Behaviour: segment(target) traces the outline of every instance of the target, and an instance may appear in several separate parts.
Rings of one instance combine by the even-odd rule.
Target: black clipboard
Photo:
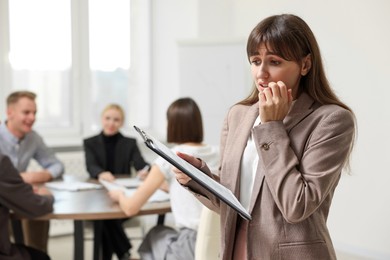
[[[170,163],[171,164],[193,179],[193,180],[216,196],[221,200],[238,212],[242,217],[248,220],[251,220],[251,216],[247,211],[241,204],[231,191],[219,183],[214,180],[198,169],[178,156],[167,147],[156,139],[151,136],[147,134],[142,130],[136,126],[134,126],[135,130],[140,134],[144,141],[147,147]]]

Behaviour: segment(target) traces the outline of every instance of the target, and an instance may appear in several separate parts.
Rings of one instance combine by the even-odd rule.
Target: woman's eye
[[[269,62],[273,65],[278,65],[282,62],[276,60],[272,60]]]
[[[251,63],[252,64],[257,66],[261,64],[261,60],[252,60]]]

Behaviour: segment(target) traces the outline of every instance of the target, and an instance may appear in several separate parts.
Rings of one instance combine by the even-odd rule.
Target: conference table
[[[84,221],[89,220],[93,220],[94,230],[94,250],[93,255],[95,260],[99,260],[101,256],[102,230],[102,220],[109,219],[119,219],[128,218],[120,208],[118,204],[112,201],[103,187],[99,189],[95,189],[76,191],[67,191],[50,189],[55,198],[54,209],[52,213],[36,218],[38,220],[63,219],[74,220],[74,260],[80,260],[84,259]],[[163,224],[165,214],[171,211],[170,201],[164,201],[162,202],[148,202],[142,207],[137,216],[156,214],[158,217],[157,224]],[[17,220],[12,223],[14,231],[15,241],[19,243],[23,243],[23,232],[19,221],[23,217],[14,214],[12,219]]]

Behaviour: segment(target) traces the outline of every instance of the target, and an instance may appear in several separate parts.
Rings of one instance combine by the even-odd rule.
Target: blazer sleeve
[[[7,156],[0,155],[0,204],[12,210],[16,213],[29,218],[33,218],[52,212],[53,208],[54,196],[42,196],[34,193],[31,185],[24,182],[18,172],[13,166],[10,160]]]
[[[102,147],[97,146],[97,137],[86,139],[83,142],[84,149],[85,155],[86,166],[87,170],[91,177],[92,178],[97,178],[100,173],[105,171],[103,167],[102,162],[105,158],[99,158],[98,152],[101,151]]]
[[[289,144],[292,142],[282,122],[278,121],[269,122],[255,127],[254,132],[255,141],[259,155],[259,162],[261,162],[265,170],[265,180],[276,204],[286,220],[290,223],[295,223],[303,221],[314,213],[322,204],[327,199],[331,198],[333,192],[338,182],[352,144],[354,135],[354,121],[352,113],[344,109],[337,109],[323,117],[314,128],[305,144],[303,155],[299,159]]]

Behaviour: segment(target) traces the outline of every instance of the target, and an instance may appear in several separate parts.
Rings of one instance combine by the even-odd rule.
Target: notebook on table
[[[124,192],[126,196],[131,196],[136,190],[136,188],[128,188],[125,186],[117,182],[118,178],[116,181],[112,182],[107,181],[103,180],[99,180],[100,183],[109,191],[118,189],[123,191]],[[169,194],[161,190],[156,190],[153,194],[148,200],[148,202],[158,202],[169,201]]]

